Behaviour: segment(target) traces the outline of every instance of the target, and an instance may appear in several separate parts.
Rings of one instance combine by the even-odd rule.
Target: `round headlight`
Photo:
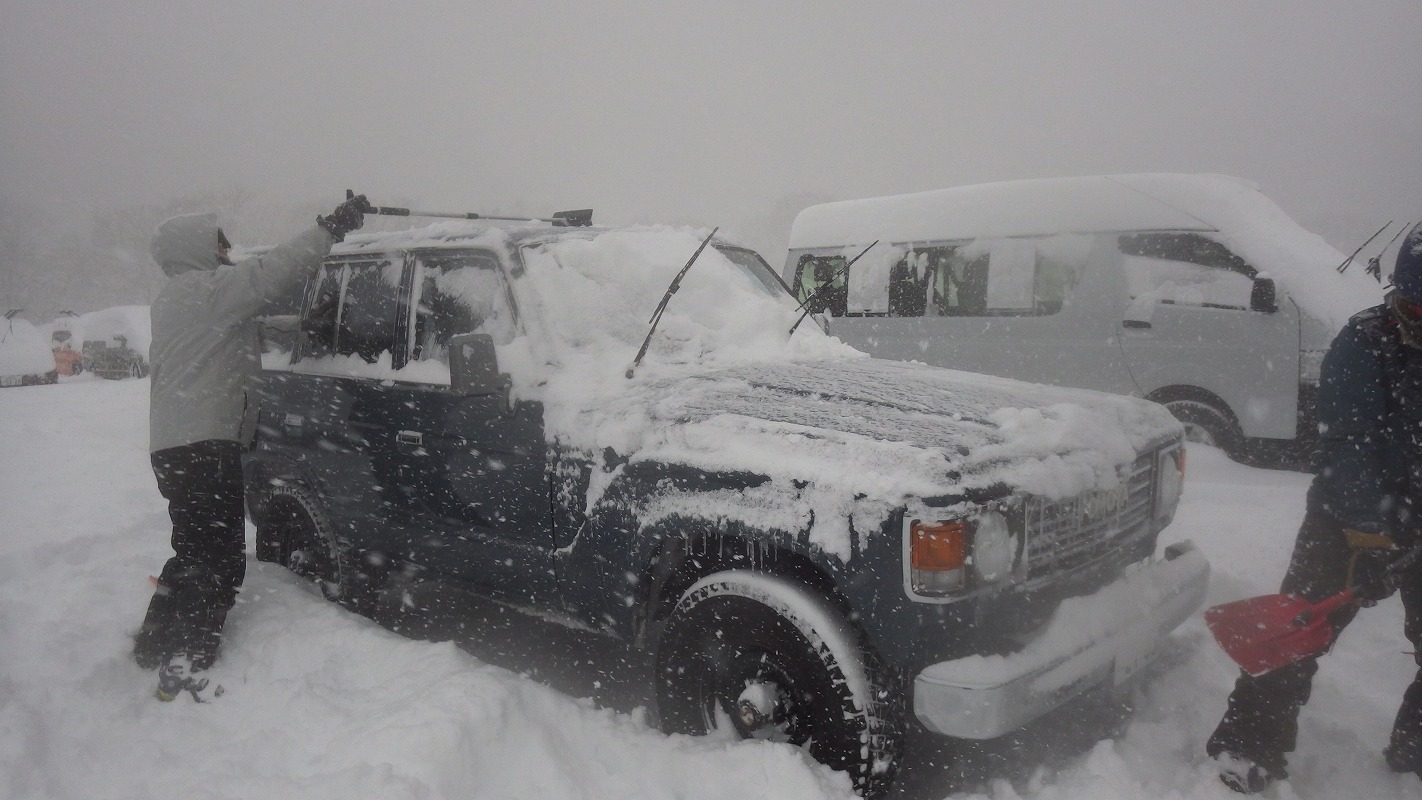
[[[973,540],[973,566],[979,578],[985,582],[996,581],[1011,573],[1016,557],[1017,546],[1005,516],[1000,513],[991,511],[983,513],[977,520]]]

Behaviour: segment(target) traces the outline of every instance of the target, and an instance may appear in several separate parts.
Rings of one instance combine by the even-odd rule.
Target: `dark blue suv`
[[[403,233],[354,235],[336,249],[307,287],[293,349],[266,354],[257,443],[248,460],[249,510],[258,527],[257,555],[319,580],[328,597],[362,608],[393,575],[428,575],[532,612],[606,630],[654,654],[658,720],[669,731],[770,739],[801,746],[872,794],[889,784],[909,725],[954,737],[999,737],[1092,688],[1127,681],[1203,598],[1209,565],[1188,543],[1156,555],[1156,537],[1172,518],[1185,472],[1180,427],[1162,407],[1140,400],[1043,386],[865,357],[809,323],[781,279],[752,251],[678,228],[566,228],[535,224],[496,228],[461,221]]]

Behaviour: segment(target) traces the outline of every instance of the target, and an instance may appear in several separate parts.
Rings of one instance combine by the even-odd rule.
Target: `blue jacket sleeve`
[[[1311,490],[1310,505],[1337,519],[1347,527],[1376,530],[1388,518],[1387,509],[1393,500],[1387,479],[1386,448],[1386,397],[1379,349],[1356,324],[1348,324],[1336,337],[1322,362],[1318,402],[1319,436],[1320,442],[1316,461],[1317,475]]]

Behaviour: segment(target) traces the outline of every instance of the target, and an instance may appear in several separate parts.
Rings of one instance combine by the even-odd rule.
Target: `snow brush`
[[[415,216],[478,220],[533,221],[547,222],[555,226],[574,227],[586,227],[591,225],[592,209],[581,209],[556,212],[551,218],[544,218],[521,216],[498,216],[481,214],[473,212],[430,211],[398,207],[387,207],[370,205],[361,210],[365,214],[396,216]],[[347,190],[347,199],[352,199],[354,195],[353,190]]]
[[[1296,662],[1323,654],[1333,642],[1335,632],[1329,617],[1335,611],[1360,601],[1357,586],[1353,586],[1314,603],[1296,594],[1276,594],[1254,597],[1214,606],[1206,610],[1204,617],[1208,628],[1223,651],[1248,674],[1256,677]],[[1383,585],[1393,588],[1401,574],[1422,560],[1422,544],[1385,568],[1382,579]]]

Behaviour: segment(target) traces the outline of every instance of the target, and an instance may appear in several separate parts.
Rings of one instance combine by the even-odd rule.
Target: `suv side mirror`
[[[469,333],[452,336],[448,343],[449,363],[451,375],[451,388],[459,395],[481,395],[492,394],[506,389],[509,383],[507,377],[499,374],[493,339],[490,334]]]
[[[1251,311],[1267,313],[1273,313],[1278,310],[1276,286],[1272,278],[1262,275],[1254,277],[1251,291],[1250,306]]]

